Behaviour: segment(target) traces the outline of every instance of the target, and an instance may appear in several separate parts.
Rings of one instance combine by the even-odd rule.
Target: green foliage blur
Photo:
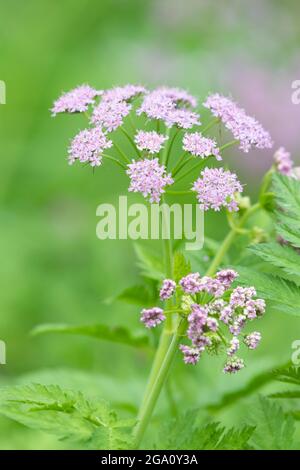
[[[151,361],[149,352],[87,338],[50,335],[32,337],[28,334],[39,323],[89,324],[99,322],[109,325],[125,326],[139,333],[139,306],[111,300],[127,287],[140,281],[132,241],[99,241],[96,237],[96,207],[103,202],[116,202],[119,194],[126,194],[127,178],[109,162],[94,173],[87,167],[69,167],[66,160],[67,147],[71,137],[87,123],[82,115],[50,117],[49,107],[61,93],[83,82],[101,88],[129,83],[142,83],[149,87],[162,84],[184,87],[202,99],[210,91],[222,91],[233,95],[271,130],[277,146],[282,144],[294,151],[296,160],[300,145],[297,119],[300,108],[290,103],[291,82],[298,78],[296,65],[299,58],[299,1],[253,1],[244,6],[240,1],[160,0],[0,0],[0,79],[5,81],[7,90],[6,105],[0,105],[0,202],[1,206],[0,257],[0,337],[7,344],[7,365],[0,365],[0,385],[29,382],[55,383],[107,399],[134,416],[142,395]],[[225,394],[241,387],[257,373],[289,361],[292,352],[291,343],[299,337],[299,319],[270,311],[261,324],[264,341],[259,350],[252,354],[245,371],[236,377],[224,377],[219,358],[205,357],[197,367],[187,372],[179,360],[170,388],[180,411],[217,402]],[[4,418],[0,418],[0,449],[65,448],[65,444],[48,435],[29,430]],[[260,175],[271,165],[271,153],[233,154],[228,156],[254,199]],[[245,422],[249,411],[247,399],[225,409],[215,411],[217,419],[230,426]],[[219,241],[226,232],[226,223],[222,215],[206,217],[206,235]],[[155,417],[169,411],[170,403],[163,394]]]

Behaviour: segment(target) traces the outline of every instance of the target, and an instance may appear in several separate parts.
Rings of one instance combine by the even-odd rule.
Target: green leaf
[[[264,397],[260,396],[257,406],[251,408],[251,421],[256,428],[250,440],[250,442],[255,449],[264,450],[286,450],[294,448],[295,423],[292,417],[285,414],[280,406]]]
[[[31,333],[34,336],[47,333],[55,333],[77,335],[86,336],[101,340],[124,344],[133,347],[149,347],[150,343],[149,337],[145,334],[135,334],[123,327],[111,327],[103,324],[85,325],[72,326],[65,324],[43,324],[34,328]]]
[[[287,223],[287,218],[281,215],[278,222],[276,226],[276,231],[278,235],[282,237],[282,239],[288,242],[293,246],[296,248],[300,248],[300,236],[299,223],[297,227],[293,221]]]
[[[257,256],[261,258],[271,264],[282,269],[285,272],[290,275],[300,276],[300,257],[298,253],[292,248],[288,246],[281,246],[280,244],[273,242],[269,243],[265,243],[254,245],[248,249]]]
[[[134,245],[136,255],[138,259],[137,264],[141,270],[141,274],[146,277],[152,279],[161,281],[164,277],[164,268],[163,264],[162,257],[155,254],[148,248],[139,244]]]
[[[271,394],[268,396],[269,398],[284,399],[296,399],[300,398],[300,390],[286,390],[288,391],[284,391]]]
[[[300,182],[296,179],[285,176],[278,173],[274,173],[272,180],[272,184],[273,190],[276,196],[276,200],[277,204],[284,212],[285,214],[299,222],[300,214]]]
[[[214,422],[203,426],[199,424],[200,420],[199,413],[192,410],[165,425],[161,434],[160,441],[160,448],[168,450],[225,450],[230,449],[234,450],[241,449],[249,449],[248,442],[254,430],[254,427],[246,426],[240,429],[231,429],[227,430],[218,423]]]
[[[290,364],[290,361],[288,363],[278,367],[275,371],[273,367],[270,369],[266,370],[255,376],[250,380],[242,387],[236,390],[224,394],[222,398],[216,403],[209,404],[206,408],[212,412],[221,410],[235,403],[239,400],[252,394],[267,384],[275,380],[277,376],[281,376]]]
[[[184,255],[180,252],[176,252],[174,256],[173,267],[174,279],[177,283],[183,277],[187,275],[187,274],[191,272],[191,267],[190,262],[185,259]]]
[[[300,369],[296,367],[290,367],[290,368],[277,371],[275,371],[276,375],[277,375],[276,379],[281,382],[283,383],[287,383],[296,385],[300,386]]]
[[[131,423],[119,421],[115,413],[110,408],[108,404],[102,400],[92,401],[86,399],[81,393],[62,389],[56,385],[45,386],[40,384],[31,384],[26,386],[12,387],[0,389],[0,413],[5,416],[28,427],[56,435],[60,439],[64,439],[81,443],[82,445],[97,449],[125,449],[130,441],[124,431]]]
[[[157,294],[157,290],[156,285],[148,285],[142,284],[140,285],[136,285],[129,287],[125,289],[117,296],[115,300],[123,301],[124,302],[141,306],[149,306],[154,304],[157,300],[158,295]]]
[[[247,286],[254,286],[259,296],[270,302],[271,306],[278,311],[298,316],[300,315],[300,288],[293,282],[246,268],[240,266],[234,267],[239,273],[238,283]]]

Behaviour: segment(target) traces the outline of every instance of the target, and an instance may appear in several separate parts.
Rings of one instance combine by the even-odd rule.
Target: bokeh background
[[[58,383],[101,395],[134,410],[140,400],[150,363],[148,355],[128,348],[76,337],[46,336],[34,339],[28,334],[35,325],[46,322],[85,323],[101,322],[138,329],[139,307],[106,301],[139,279],[132,244],[127,241],[99,241],[95,235],[96,220],[95,211],[98,203],[116,201],[119,193],[126,193],[127,181],[113,166],[108,165],[93,175],[88,168],[67,167],[66,150],[69,140],[85,124],[83,116],[51,118],[49,110],[53,101],[61,92],[86,82],[100,89],[130,82],[154,86],[160,84],[184,87],[202,99],[212,90],[230,94],[269,129],[277,146],[284,145],[299,163],[299,129],[300,107],[291,103],[291,82],[300,78],[299,25],[300,5],[298,1],[254,0],[250,2],[194,0],[66,0],[0,0],[0,77],[7,85],[7,105],[0,105],[0,184],[1,218],[0,245],[0,338],[7,343],[7,364],[0,367],[0,384],[25,382],[30,380]],[[292,341],[299,338],[299,324],[293,319],[270,312],[263,323],[264,341],[260,350],[253,355],[244,374],[229,379],[220,373],[218,359],[206,358],[182,380],[183,367],[179,365],[172,387],[175,399],[181,409],[215,401],[225,392],[240,387],[257,372],[281,363],[290,358]],[[0,417],[0,449],[63,448],[65,444],[57,442],[55,438],[26,429]],[[272,152],[231,153],[229,157],[240,177],[254,197],[261,174],[271,165]],[[249,408],[246,400],[216,417],[231,425],[245,420]],[[206,234],[220,240],[225,230],[222,217],[207,220]],[[160,411],[168,406],[162,396]]]

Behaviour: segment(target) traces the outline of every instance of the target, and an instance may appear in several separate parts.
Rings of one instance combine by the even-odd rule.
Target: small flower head
[[[143,309],[141,312],[141,320],[147,328],[153,328],[163,322],[166,318],[162,309],[158,307],[152,307],[154,308],[147,309]]]
[[[183,138],[183,149],[188,152],[195,156],[202,158],[208,157],[212,155],[218,160],[222,160],[219,150],[215,141],[209,138],[204,137],[200,132],[196,132],[192,133],[186,133]]]
[[[199,361],[201,350],[198,348],[194,347],[190,347],[182,344],[182,345],[179,346],[180,350],[182,351],[185,364],[190,364],[194,365]]]
[[[200,207],[200,209],[205,210],[212,209],[218,212],[222,207],[226,207],[230,211],[238,211],[238,205],[234,198],[236,193],[242,192],[243,188],[238,180],[236,175],[228,171],[226,171],[222,168],[206,168],[201,172],[201,176],[193,185],[192,190],[196,192]]]
[[[131,109],[131,105],[124,101],[111,100],[107,101],[103,100],[94,108],[93,113],[91,119],[91,123],[95,125],[105,128],[109,133],[115,130],[123,124],[123,118],[128,115]]]
[[[190,129],[196,125],[200,125],[201,124],[200,120],[200,116],[196,113],[186,109],[171,109],[166,115],[164,119],[167,127],[171,127],[175,125],[180,128],[186,129]]]
[[[233,337],[230,342],[230,346],[227,350],[227,354],[228,356],[232,356],[235,355],[238,350],[240,346],[240,340],[235,337]]]
[[[176,284],[173,280],[169,279],[165,279],[160,290],[160,299],[162,300],[166,300],[170,298],[171,298],[174,293],[176,288]]]
[[[78,159],[81,163],[89,163],[92,167],[99,166],[101,163],[103,150],[112,146],[112,142],[108,140],[106,136],[103,132],[101,128],[97,127],[89,129],[85,129],[75,136],[71,143],[68,153],[69,153],[69,163],[72,164]]]
[[[235,271],[231,269],[225,269],[218,272],[217,271],[216,277],[222,284],[226,290],[230,288],[234,280],[238,277],[238,273]]]
[[[142,151],[145,150],[149,152],[151,154],[159,153],[164,143],[168,138],[168,137],[160,134],[154,131],[140,131],[136,134],[135,138],[135,142],[137,146],[138,149]]]
[[[138,96],[142,94],[146,93],[146,89],[142,86],[138,85],[133,85],[129,84],[121,87],[115,87],[111,89],[106,90],[103,94],[102,99],[102,101],[110,102],[114,102],[129,101]]]
[[[200,291],[201,287],[200,276],[200,274],[196,272],[197,273],[192,273],[182,278],[179,282],[180,286],[182,287],[183,291],[189,294],[194,294]]]
[[[131,182],[129,187],[129,191],[142,193],[145,198],[149,198],[149,201],[159,203],[161,196],[165,191],[165,186],[174,183],[171,175],[166,173],[165,166],[159,164],[159,160],[156,158],[151,160],[147,159],[137,161],[133,160],[128,166],[127,174],[129,175]]]
[[[261,125],[257,120],[245,113],[244,109],[238,107],[237,104],[230,99],[219,94],[212,94],[207,99],[204,104],[205,107],[211,110],[212,114],[221,119],[227,129],[231,131],[235,139],[240,142],[240,149],[247,153],[250,150],[252,146],[262,149],[267,148],[271,148],[273,144],[270,135]]]
[[[66,112],[70,113],[83,112],[87,111],[89,105],[93,104],[96,97],[101,95],[103,91],[96,90],[87,85],[82,85],[64,94],[59,98],[55,101],[51,111],[53,116],[57,114]]]
[[[245,367],[244,361],[240,358],[236,357],[229,358],[225,365],[223,371],[225,373],[233,374]]]
[[[260,332],[253,332],[245,337],[244,340],[245,343],[249,349],[253,349],[252,350],[257,348],[261,340],[261,336]]]
[[[221,345],[225,342],[227,359],[223,370],[227,373],[235,373],[244,367],[243,360],[235,356],[243,342],[250,349],[255,349],[261,338],[259,331],[246,335],[241,333],[249,321],[259,317],[265,311],[265,302],[261,299],[256,299],[256,290],[252,287],[245,287],[239,286],[232,290],[232,282],[238,277],[238,273],[230,269],[222,269],[214,277],[202,276],[197,272],[188,274],[178,282],[181,288],[177,288],[174,306],[174,312],[178,307],[178,314],[185,319],[187,326],[184,336],[191,342],[187,345],[183,344],[179,347],[183,354],[184,362],[188,364],[196,364],[202,354],[206,351],[210,354],[216,354],[223,351]],[[163,283],[160,293],[160,299],[170,298],[176,287],[174,280],[166,279]],[[158,313],[163,313],[160,308]]]
[[[287,176],[292,176],[293,162],[292,158],[291,160],[291,155],[284,147],[280,147],[275,153],[274,155],[274,159],[276,167],[278,171],[279,172]]]

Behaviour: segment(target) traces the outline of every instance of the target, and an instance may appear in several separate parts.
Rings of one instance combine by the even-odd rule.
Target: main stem
[[[184,334],[186,330],[186,319],[181,320],[170,342],[170,335],[172,331],[172,320],[171,315],[168,315],[153,365],[145,395],[138,418],[138,423],[135,429],[135,448],[139,447],[144,435],[144,433],[150,421],[154,408],[166,379],[176,353],[179,340]],[[206,275],[213,275],[218,268],[239,231],[253,213],[260,209],[261,205],[258,203],[248,209],[241,218],[238,224],[232,228],[225,239],[207,271]],[[165,244],[165,253],[166,267],[168,264],[168,269],[167,273],[172,273],[172,263],[170,255],[170,245],[168,245],[168,250],[166,250],[167,246]]]
[[[146,408],[150,393],[155,382],[162,363],[168,350],[173,332],[173,321],[172,314],[170,313],[166,315],[166,319],[159,343],[152,366],[150,374],[144,395],[138,417],[138,422],[135,433],[138,444],[144,432],[145,427],[143,423]],[[172,278],[173,273],[172,258],[172,245],[170,239],[163,239],[163,248],[165,272],[167,278]],[[168,300],[166,303],[166,310],[171,309],[172,305],[172,301]],[[166,215],[164,209],[162,212],[163,225],[166,223]],[[162,201],[164,204],[164,197],[162,197]],[[141,435],[141,429],[143,430]]]

